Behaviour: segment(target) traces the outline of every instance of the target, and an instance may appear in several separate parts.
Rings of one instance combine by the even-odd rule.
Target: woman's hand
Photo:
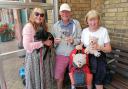
[[[53,44],[51,40],[47,40],[42,43],[47,46],[51,46]]]
[[[102,51],[108,53],[106,52],[111,52],[112,48],[111,50],[111,46],[110,43],[107,43],[103,45],[105,46],[101,46],[96,43],[97,44],[94,44],[91,46],[93,50],[95,50]]]
[[[82,45],[77,45],[75,48],[78,50],[82,50]]]

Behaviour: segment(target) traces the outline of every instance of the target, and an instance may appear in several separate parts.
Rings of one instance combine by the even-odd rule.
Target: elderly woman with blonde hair
[[[88,48],[89,45],[91,45],[91,49],[93,50],[97,50],[101,54],[97,56],[91,53],[90,54],[88,50],[86,50],[89,55],[90,67],[91,71],[93,74],[93,78],[94,84],[96,88],[97,89],[103,89],[103,86],[106,73],[106,60],[105,53],[110,52],[111,50],[110,40],[108,32],[106,28],[101,26],[100,19],[100,14],[95,10],[91,10],[86,14],[85,18],[85,22],[88,26],[87,28],[83,29],[81,37],[81,41],[86,48]],[[97,40],[98,41],[94,43],[90,43],[90,37],[92,38],[96,38]]]
[[[53,89],[52,82],[53,84],[53,62],[53,56],[54,58],[52,47],[50,51],[49,50],[45,59],[43,59],[44,54],[46,51],[45,45],[46,46],[50,46],[52,45],[52,41],[48,39],[44,41],[40,40],[35,40],[35,35],[37,31],[41,28],[47,32],[48,30],[48,28],[45,19],[45,11],[41,8],[38,7],[33,9],[30,15],[29,22],[24,26],[22,36],[23,34],[23,45],[25,50],[26,50],[25,67],[25,73],[26,85],[26,89]],[[37,52],[37,49],[39,49],[39,52]]]

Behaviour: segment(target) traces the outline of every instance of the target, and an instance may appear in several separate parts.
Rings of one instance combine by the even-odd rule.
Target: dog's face
[[[77,53],[79,54],[73,54],[73,63],[79,68],[83,67],[84,64],[85,66],[86,62],[86,55],[81,53]]]
[[[96,44],[98,40],[99,39],[93,36],[91,36],[90,35],[89,40],[90,45]]]
[[[41,41],[45,41],[49,39],[50,40],[54,43],[54,39],[53,35],[49,32],[47,32],[42,28],[40,28],[36,33],[34,37],[35,39],[36,40]]]

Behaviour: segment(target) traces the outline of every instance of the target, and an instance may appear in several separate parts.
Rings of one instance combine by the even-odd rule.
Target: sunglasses
[[[39,16],[40,14],[40,17],[44,17],[44,14],[43,13],[35,12],[35,16]]]

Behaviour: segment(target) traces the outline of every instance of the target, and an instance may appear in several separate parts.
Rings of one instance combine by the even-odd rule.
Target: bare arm
[[[104,47],[100,47],[100,49],[98,49],[106,53],[111,52],[112,49],[110,43],[106,43],[105,45],[104,43]]]
[[[104,46],[99,46],[97,43],[96,46],[93,48],[98,50],[101,51],[102,51],[106,53],[111,52],[112,49],[110,43],[105,43]]]

